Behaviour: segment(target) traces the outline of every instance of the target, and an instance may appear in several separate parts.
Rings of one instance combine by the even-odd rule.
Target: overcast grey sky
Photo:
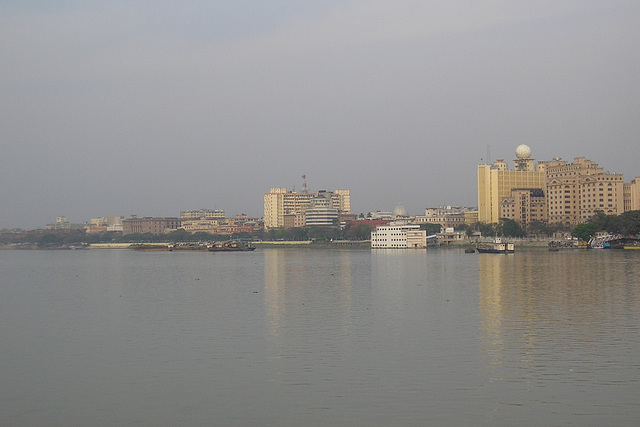
[[[640,2],[633,0],[474,1],[356,0],[137,1],[0,1],[0,228],[43,226],[63,214],[74,223],[105,215],[178,216],[181,209],[222,208],[230,215],[262,216],[263,194],[273,187],[301,190],[304,173],[311,191],[350,188],[354,213],[391,209],[401,200],[412,215],[442,204],[476,206],[476,165],[486,162],[488,147],[492,158],[514,159],[517,145],[528,144],[535,159],[587,157],[611,172],[624,173],[626,183],[640,174]]]

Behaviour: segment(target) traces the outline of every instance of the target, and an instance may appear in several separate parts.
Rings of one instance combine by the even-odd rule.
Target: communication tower
[[[306,180],[306,175],[302,175],[303,182],[302,193],[308,193],[308,190]]]

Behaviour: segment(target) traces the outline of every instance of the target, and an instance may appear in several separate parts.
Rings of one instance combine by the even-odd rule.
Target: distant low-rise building
[[[143,234],[147,233],[154,234],[162,234],[176,230],[181,226],[181,221],[179,218],[171,217],[145,217],[141,218],[134,217],[123,220],[123,235],[132,234]]]
[[[225,219],[225,210],[201,209],[198,210],[189,210],[180,212],[180,219],[183,220],[213,219]]]
[[[436,234],[437,243],[442,246],[450,245],[455,243],[459,243],[468,239],[467,232],[455,231],[453,227],[443,227],[440,232]]]
[[[219,235],[231,235],[241,233],[253,233],[263,229],[263,224],[261,220],[248,218],[247,215],[242,214],[232,218],[207,218],[182,220],[180,228],[191,233],[205,232],[210,234]]]
[[[123,223],[124,217],[120,216],[108,216],[106,217],[97,217],[91,218],[89,225],[86,229],[87,233],[123,232]]]
[[[65,216],[60,216],[56,218],[56,222],[51,224],[47,224],[46,227],[47,230],[82,230],[89,226],[86,222],[80,223],[70,223]]]
[[[370,212],[368,216],[369,219],[376,221],[380,220],[385,221],[393,221],[395,218],[393,212],[387,211],[376,211],[374,212]]]
[[[221,220],[217,219],[211,219],[204,218],[200,219],[185,219],[181,220],[181,226],[180,228],[191,233],[202,232],[215,233],[218,227]]]
[[[444,227],[457,227],[466,223],[466,213],[472,209],[463,207],[442,206],[438,208],[429,208],[425,209],[425,216],[415,216],[414,223],[419,224],[438,224]]]

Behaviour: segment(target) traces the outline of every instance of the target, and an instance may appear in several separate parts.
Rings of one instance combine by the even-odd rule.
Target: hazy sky
[[[476,165],[497,158],[514,159],[517,145],[528,144],[537,160],[585,156],[611,172],[624,173],[626,183],[640,173],[640,2],[634,0],[477,1],[364,0],[89,1],[41,1],[0,1],[0,228],[32,228],[52,222],[61,214],[74,223],[106,215],[179,216],[179,210],[213,208],[256,216],[263,215],[263,194],[273,187],[302,188],[302,175],[306,173],[309,190],[350,188],[353,213],[392,209],[401,200],[412,215],[442,204],[476,206]]]

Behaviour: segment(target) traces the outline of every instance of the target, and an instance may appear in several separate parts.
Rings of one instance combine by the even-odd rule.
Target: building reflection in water
[[[326,256],[319,256],[323,249],[275,248],[264,250],[265,304],[268,334],[275,337],[306,332],[310,334],[328,331],[348,334],[351,326],[350,318],[353,275],[356,274],[352,260],[353,250],[325,250]],[[327,324],[327,319],[331,319],[331,324]],[[313,258],[309,255],[313,250]]]
[[[626,251],[593,251],[571,250],[552,253],[542,250],[523,250],[513,254],[478,254],[482,340],[483,350],[498,380],[504,373],[499,367],[518,369],[521,379],[552,364],[562,363],[573,364],[586,360],[608,359],[619,340],[616,335],[630,332],[622,330],[624,325],[635,325],[640,305],[640,271],[637,254]]]
[[[372,266],[372,282],[373,302],[381,320],[387,324],[400,321],[399,316],[406,312],[405,306],[414,294],[416,286],[423,286],[429,277],[428,260],[425,250],[379,249],[371,250]]]

